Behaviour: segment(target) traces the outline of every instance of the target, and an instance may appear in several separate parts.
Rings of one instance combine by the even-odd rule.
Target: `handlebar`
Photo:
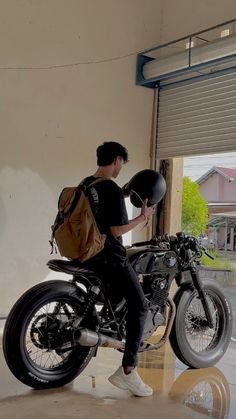
[[[193,259],[200,258],[203,251],[210,259],[214,260],[214,258],[207,252],[205,248],[201,246],[197,238],[193,236],[189,235],[185,235],[185,233],[181,232],[177,232],[175,236],[170,236],[166,234],[162,236],[154,237],[149,240],[138,242],[133,243],[132,246],[138,247],[147,246],[157,246],[161,248],[163,247],[163,245],[169,248],[178,252],[182,249],[191,249],[195,254],[195,258],[193,254]]]
[[[214,256],[213,258],[209,253],[208,254],[204,248],[203,250],[206,255],[207,256],[211,259],[214,260]]]
[[[139,247],[151,245],[156,246],[159,244],[160,244],[161,240],[156,239],[158,238],[153,238],[151,239],[146,241],[136,242],[132,244],[132,246]]]

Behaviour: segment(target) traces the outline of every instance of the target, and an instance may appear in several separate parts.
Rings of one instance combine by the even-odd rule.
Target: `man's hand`
[[[151,219],[153,215],[155,210],[155,206],[148,207],[147,205],[148,201],[148,199],[145,199],[143,205],[141,209],[141,216],[142,214],[144,218],[144,222],[145,220],[147,225]]]
[[[149,223],[151,220],[155,210],[155,206],[149,207],[147,205],[148,199],[146,199],[143,204],[140,215],[135,218],[132,220],[130,220],[128,224],[120,226],[111,226],[110,229],[111,233],[114,237],[118,237],[128,232],[144,221],[146,222],[144,226],[144,227],[149,225]]]

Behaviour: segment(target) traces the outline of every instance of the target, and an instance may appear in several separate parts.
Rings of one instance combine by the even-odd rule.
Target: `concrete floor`
[[[53,390],[35,391],[16,380],[7,367],[3,357],[2,350],[0,350],[0,419],[71,419],[75,418],[84,419],[142,419],[146,417],[150,419],[199,419],[214,418],[221,419],[225,418],[236,419],[236,344],[232,343],[223,359],[215,367],[198,370],[189,370],[179,361],[174,356],[168,344],[162,350],[140,354],[139,359],[139,372],[142,377],[154,390],[153,396],[145,398],[132,397],[128,392],[120,390],[110,384],[107,379],[120,363],[121,354],[113,349],[100,349],[96,358],[93,359],[81,375],[69,385]]]

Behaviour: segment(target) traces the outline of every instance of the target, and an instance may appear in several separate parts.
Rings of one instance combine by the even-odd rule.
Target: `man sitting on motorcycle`
[[[126,149],[121,144],[112,141],[104,143],[97,148],[97,162],[98,168],[94,175],[90,176],[85,179],[85,184],[88,185],[98,178],[104,178],[104,180],[95,184],[91,189],[90,197],[91,203],[100,232],[107,235],[104,248],[101,252],[86,263],[91,268],[102,275],[102,276],[108,283],[110,290],[115,295],[118,289],[122,291],[122,296],[126,299],[128,311],[126,327],[126,341],[122,364],[114,374],[108,379],[112,384],[122,389],[126,389],[136,396],[150,396],[153,392],[152,388],[145,384],[137,373],[137,354],[141,340],[145,321],[147,313],[147,304],[143,291],[136,274],[128,260],[125,247],[122,244],[122,235],[133,229],[138,225],[149,220],[152,217],[154,209],[147,206],[147,200],[145,200],[139,215],[132,220],[128,220],[123,191],[112,179],[118,176],[122,167],[128,160],[128,154]]]

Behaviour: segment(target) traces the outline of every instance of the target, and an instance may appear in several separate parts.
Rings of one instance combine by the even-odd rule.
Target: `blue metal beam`
[[[155,88],[159,85],[158,84],[156,79],[152,79],[146,80],[143,76],[143,66],[148,62],[154,60],[154,58],[150,57],[147,56],[142,54],[138,54],[137,58],[136,73],[136,84],[139,85],[151,88]]]
[[[191,40],[195,37],[203,40],[207,42],[209,41],[199,36],[199,35],[210,31],[217,28],[231,24],[236,21],[236,19],[233,19],[226,22],[217,25],[207,29],[203,30],[164,44],[149,49],[142,52],[137,55],[136,78],[136,84],[142,86],[150,88],[162,87],[175,83],[180,83],[185,80],[172,81],[170,80],[176,77],[193,72],[199,72],[203,69],[207,69],[207,68],[232,61],[236,61],[236,53],[229,56],[223,57],[218,58],[202,64],[191,65],[191,52],[192,54]],[[177,43],[184,40],[188,40],[190,45],[189,52],[188,62],[185,68],[154,77],[153,78],[145,79],[143,75],[143,69],[144,65],[148,62],[157,59],[148,55],[149,54],[169,46]],[[195,75],[191,78],[186,78],[185,82],[186,81],[202,77],[208,77],[220,72],[217,69],[216,71],[208,74],[201,74],[198,76]],[[166,80],[168,79],[167,83],[162,83],[162,81]],[[225,70],[220,70],[223,72]]]

